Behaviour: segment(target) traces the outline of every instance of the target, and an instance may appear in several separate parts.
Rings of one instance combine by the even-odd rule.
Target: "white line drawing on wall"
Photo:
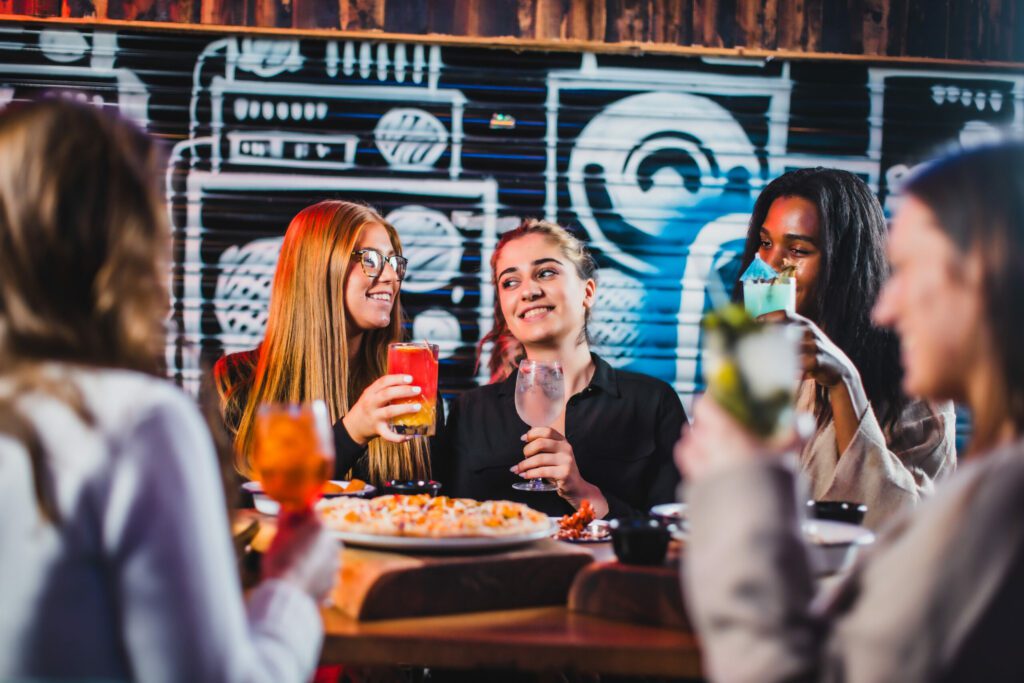
[[[392,168],[403,170],[431,169],[447,148],[448,135],[444,125],[434,116],[428,112],[415,108],[401,107],[392,109],[380,118],[374,130],[374,138],[379,150]]]
[[[237,190],[255,194],[294,189],[321,189],[328,193],[346,193],[356,198],[367,191],[388,191],[393,189],[393,179],[389,178],[232,173],[213,173],[205,171],[194,171],[188,174],[186,231],[195,234],[185,242],[184,273],[184,340],[186,344],[181,363],[182,378],[187,389],[197,390],[201,371],[198,345],[201,335],[202,274],[203,267],[200,234],[204,228],[202,212],[205,196],[224,190]],[[234,252],[225,252],[218,265],[222,270],[217,283],[218,292],[245,292],[247,296],[242,303],[218,301],[214,303],[219,321],[229,324],[223,344],[238,349],[254,347],[262,338],[271,281],[280,239],[252,242]],[[473,180],[420,179],[412,178],[402,182],[401,194],[426,198],[448,197],[472,200],[478,204],[487,224],[488,240],[494,242],[494,220],[498,199],[498,185],[491,179]],[[442,352],[450,352],[459,344],[459,340],[436,337],[430,341],[440,344]],[[488,310],[494,301],[481,302],[481,310]],[[410,250],[411,260],[421,258],[415,249]],[[415,205],[403,210],[414,211]]]
[[[412,268],[404,288],[410,292],[432,292],[467,274],[458,272],[465,247],[457,224],[479,223],[484,264],[496,239],[497,182],[489,178],[461,178],[462,113],[467,99],[458,89],[439,89],[440,48],[414,49],[410,60],[405,46],[349,42],[327,44],[326,75],[351,79],[343,83],[303,82],[292,73],[307,67],[297,40],[275,47],[257,41],[246,44],[228,38],[209,44],[198,60],[194,76],[189,139],[176,146],[175,159],[190,159],[184,194],[182,306],[182,347],[169,352],[169,360],[181,355],[179,368],[185,388],[196,389],[200,372],[204,269],[214,265],[203,262],[204,208],[216,194],[238,192],[267,196],[281,191],[357,197],[389,195],[400,204],[386,216],[399,227]],[[261,339],[279,239],[263,239],[228,248],[220,254],[214,307],[225,350],[251,347]],[[347,103],[368,103],[381,109],[371,137],[388,165],[386,172],[369,167],[355,174],[360,136],[332,131],[332,112],[345,112]],[[414,334],[428,332],[445,354],[466,343],[461,337],[461,324],[451,311],[435,307],[422,311],[413,322]],[[480,287],[476,325],[487,328],[493,299],[489,288]],[[425,205],[453,200],[458,203],[448,214]],[[462,286],[453,286],[450,304],[457,306],[465,295]],[[209,114],[205,121],[199,115],[201,97],[209,97]],[[391,75],[400,76],[408,85],[379,85]],[[445,110],[449,127],[425,107]],[[242,295],[241,302],[220,299],[220,295]],[[447,151],[448,169],[436,164]],[[486,267],[474,277],[489,279]]]
[[[256,132],[229,132],[225,135],[229,143],[230,161],[235,164],[246,164],[265,166],[271,161],[276,166],[343,170],[354,167],[358,139],[355,135],[304,134],[291,131],[271,131]]]
[[[420,205],[408,205],[387,213],[385,218],[399,233],[404,249],[410,253],[407,274],[402,286],[405,291],[425,292],[438,287],[458,274],[462,249],[461,236],[449,218],[442,212]]]
[[[215,299],[215,314],[222,332],[221,341],[226,354],[249,349],[261,338],[267,322],[270,292],[274,270],[283,241],[282,237],[254,240],[241,246],[232,245],[222,253],[218,263],[221,274],[217,281]]]
[[[570,160],[566,178],[573,207],[579,220],[595,242],[604,245],[610,241],[604,234],[588,202],[584,176],[588,167],[596,166],[605,170],[604,180],[613,207],[621,207],[625,219],[635,228],[654,237],[664,237],[673,224],[702,201],[721,194],[728,183],[727,172],[741,167],[751,178],[760,178],[762,173],[756,152],[741,126],[725,108],[705,97],[679,92],[656,91],[627,97],[613,103],[592,119],[577,138]],[[689,157],[696,166],[698,175],[690,179],[664,168],[645,183],[640,169],[646,160],[666,150],[681,152]],[[610,257],[637,272],[653,274],[657,269],[627,252],[608,246]],[[682,123],[675,112],[683,113],[698,123]]]
[[[70,29],[47,28],[40,31],[38,37],[39,52],[47,59],[47,63],[29,63],[29,59],[4,62],[0,67],[0,82],[4,85],[0,104],[5,104],[16,96],[17,87],[30,84],[59,90],[65,95],[96,105],[114,104],[122,114],[145,129],[149,126],[149,91],[137,74],[130,70],[115,65],[119,47],[117,33],[105,31],[86,32]],[[0,38],[3,50],[24,51],[24,44],[12,39],[32,34],[19,27],[0,27]]]
[[[902,179],[922,157],[894,149],[885,127],[895,121],[919,127],[906,137],[916,144],[949,118],[958,123],[933,143],[965,146],[1001,136],[1006,128],[1024,135],[1024,75],[1003,70],[930,68],[906,69],[863,67],[853,75],[847,96],[864,120],[864,152],[842,156],[811,150],[790,137],[789,127],[803,96],[792,93],[795,78],[805,93],[819,87],[787,62],[774,67],[755,60],[705,60],[703,65],[669,68],[638,58],[640,68],[603,66],[608,58],[582,54],[580,69],[543,71],[547,76],[545,214],[554,219],[563,211],[578,217],[604,258],[594,336],[623,363],[653,359],[684,396],[699,388],[698,322],[706,299],[705,278],[728,265],[747,218],[739,206],[714,201],[725,186],[723,168],[742,169],[753,197],[765,181],[788,169],[819,165],[844,168],[860,175],[885,198],[888,209]],[[490,326],[489,258],[500,226],[497,181],[487,178],[467,179],[462,164],[466,94],[451,86],[461,77],[457,69],[446,76],[441,47],[352,41],[307,41],[230,37],[208,43],[194,64],[188,140],[176,146],[167,179],[187,162],[198,183],[207,174],[234,182],[231,192],[290,192],[299,187],[326,192],[401,194],[387,206],[388,217],[399,225],[414,265],[406,290],[427,300],[447,285],[448,302],[423,304],[413,331],[452,344],[472,305],[481,334]],[[113,105],[143,126],[180,130],[176,115],[151,105],[146,63],[160,57],[136,50],[138,35],[60,28],[26,29],[9,25],[0,28],[0,106],[31,91],[63,85],[89,103]],[[183,348],[188,359],[203,332],[195,304],[207,306],[222,330],[219,340],[227,350],[250,342],[259,323],[259,301],[264,295],[279,240],[251,235],[214,256],[194,250],[181,266],[183,323],[191,332]],[[608,235],[583,190],[598,166],[609,198],[648,247],[637,250]],[[753,141],[722,101],[736,95],[765,98],[764,140]],[[597,94],[598,110],[566,147],[558,138],[569,92],[582,99]],[[203,208],[217,190],[215,182],[178,188],[180,204],[199,202],[199,223],[180,221],[181,234],[202,244]],[[376,109],[365,133],[339,131],[331,118],[357,107]],[[692,179],[666,165],[648,174],[643,161],[676,150],[693,160]],[[887,108],[912,83],[924,104],[915,110]],[[196,279],[220,266],[238,278],[214,282],[217,293]],[[358,167],[360,157],[379,149],[380,167]],[[295,185],[260,186],[259,177],[290,178]],[[479,240],[481,273],[465,271]],[[352,179],[357,172],[381,183],[371,186]],[[240,298],[234,310],[221,305]],[[170,367],[180,367],[172,349]]]
[[[736,252],[723,251],[723,245],[742,243],[749,215],[725,204],[694,233],[680,234],[681,223],[698,221],[692,210],[726,184],[724,168],[742,168],[750,181],[751,203],[766,182],[787,170],[820,165],[848,170],[860,176],[878,193],[882,188],[884,97],[894,78],[916,76],[937,82],[930,92],[937,104],[960,106],[979,113],[1000,111],[1012,97],[1015,105],[1011,129],[1022,130],[1022,77],[989,73],[870,68],[865,92],[869,100],[866,148],[863,154],[838,155],[796,152],[789,150],[788,131],[793,83],[787,62],[776,75],[761,74],[751,60],[729,60],[730,74],[599,66],[597,56],[584,54],[580,69],[549,72],[547,100],[546,216],[553,221],[563,209],[574,215],[589,235],[592,245],[614,262],[636,275],[650,291],[643,299],[649,307],[668,286],[656,261],[668,252],[679,254],[679,304],[676,319],[676,352],[675,385],[686,403],[700,387],[699,322],[706,303],[706,283]],[[589,120],[573,142],[564,180],[571,206],[559,206],[559,121],[563,93],[574,91],[624,93]],[[636,249],[605,234],[598,214],[590,205],[586,185],[595,172],[602,174],[612,208],[633,230],[658,239],[663,248]],[[771,99],[767,109],[767,140],[756,150],[736,118],[711,98],[758,94]],[[628,310],[619,308],[614,315],[604,315],[594,327],[600,340],[616,341],[659,338],[663,335],[638,329],[659,314],[634,322]],[[688,156],[695,170],[690,178],[664,167],[647,176],[638,171],[645,160],[667,149]],[[994,126],[982,120],[968,120],[959,131],[959,143],[994,138]],[[889,190],[908,168],[901,166],[886,170]],[[979,80],[977,87],[961,87],[943,82]],[[620,285],[622,272],[610,279],[612,288]],[[635,354],[624,352],[619,362],[629,363]],[[751,75],[735,73],[735,67],[747,68]],[[609,302],[624,299],[612,293]],[[1012,95],[1003,93],[1012,82]]]
[[[687,413],[691,414],[693,393],[699,390],[701,383],[698,374],[698,365],[702,355],[700,322],[705,306],[705,295],[710,277],[718,278],[720,260],[732,258],[734,253],[722,251],[722,245],[732,241],[741,240],[746,236],[749,213],[724,215],[704,226],[690,245],[681,281],[681,290],[676,342],[679,352],[676,357],[676,388],[680,391]]]
[[[869,68],[871,140],[868,157],[880,163],[883,149],[883,126],[886,120],[885,102],[887,93],[898,91],[907,83],[925,82],[933,104],[946,115],[953,115],[962,120],[960,127],[947,140],[936,140],[932,153],[937,154],[953,146],[964,147],[999,140],[1006,136],[1024,136],[1024,76],[1011,73],[973,70],[956,71],[882,68]],[[887,212],[894,211],[902,181],[914,172],[916,165],[913,161],[891,165],[885,169],[886,189],[883,203]],[[922,116],[930,117],[934,112],[920,112]],[[879,188],[876,183],[873,187],[877,192]]]
[[[706,277],[720,246],[741,236],[746,218],[729,215],[742,208],[733,200],[716,201],[738,177],[746,183],[753,198],[786,155],[791,81],[788,64],[783,64],[777,74],[765,73],[758,63],[744,63],[750,74],[602,67],[594,54],[584,54],[579,71],[551,71],[548,78],[547,121],[546,216],[553,221],[558,213],[558,126],[563,93],[574,91],[623,93],[590,120],[574,141],[565,178],[573,212],[597,249],[636,278],[618,272],[603,288],[627,281],[650,289],[645,302],[674,300],[673,310],[644,316],[629,333],[628,311],[607,312],[595,326],[595,334],[601,339],[657,338],[672,358],[661,366],[684,399],[696,389],[698,323],[703,307]],[[632,248],[608,236],[588,198],[586,182],[595,173],[599,173],[614,212],[634,230],[653,239],[645,249]],[[714,98],[741,95],[765,100],[766,139],[759,149],[734,115]],[[690,174],[669,166],[643,171],[644,164],[669,151],[694,168]],[[632,362],[633,354],[618,349],[619,357],[608,360],[620,364]],[[651,243],[659,245],[661,264],[650,258]],[[665,266],[665,255],[678,254],[678,262]],[[610,292],[609,302],[621,298]]]
[[[222,162],[219,142],[224,130],[224,97],[231,95],[252,95],[251,110],[268,122],[286,123],[297,118],[295,112],[307,117],[307,103],[315,103],[317,118],[323,119],[332,100],[405,101],[450,106],[451,127],[444,135],[450,135],[449,177],[458,178],[462,170],[463,118],[466,98],[459,90],[438,88],[442,66],[440,46],[416,46],[411,66],[406,64],[406,45],[379,44],[375,59],[371,43],[347,41],[343,44],[343,58],[339,59],[337,42],[328,43],[325,68],[329,76],[346,75],[358,75],[369,82],[375,74],[378,81],[384,81],[392,72],[403,81],[411,69],[411,83],[406,86],[380,85],[329,85],[276,80],[270,89],[266,80],[247,80],[239,77],[241,72],[264,78],[298,70],[304,65],[299,41],[257,40],[228,38],[212,42],[198,57],[194,73],[191,138],[199,137],[195,130],[201,118],[196,108],[200,93],[204,88],[209,92],[211,101],[210,137],[213,167],[218,169]],[[217,59],[225,60],[224,74],[214,75],[208,84],[202,84],[202,74],[206,63]],[[259,95],[288,98],[294,98],[295,102],[285,103],[256,99]],[[421,111],[419,125],[434,128],[429,112]],[[425,164],[417,163],[412,166],[425,171]],[[399,116],[409,117],[412,112],[400,112]],[[394,53],[394,59],[389,58],[389,49]]]

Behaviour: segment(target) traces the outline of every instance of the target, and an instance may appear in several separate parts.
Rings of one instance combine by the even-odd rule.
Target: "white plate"
[[[843,570],[852,562],[860,548],[874,542],[875,536],[870,530],[862,526],[833,520],[809,519],[802,522],[803,535],[808,547],[811,564],[817,574],[830,574]],[[688,535],[685,524],[686,518],[686,504],[677,504],[658,505],[651,509],[652,514],[679,519],[683,526],[672,533],[674,537],[681,540],[686,540]]]
[[[821,546],[847,545],[856,544],[860,545],[869,544],[874,541],[874,534],[865,527],[845,522],[819,519],[811,519],[803,521],[802,528],[805,537],[809,543]]]
[[[252,494],[254,506],[258,512],[270,516],[276,516],[279,512],[280,506],[278,502],[271,499],[263,493],[260,483],[256,481],[247,481],[242,484],[242,488]],[[330,493],[324,495],[324,499],[339,497],[361,496],[373,493],[376,489],[373,485],[367,484],[362,490],[346,493]],[[348,480],[331,480],[331,483],[341,486],[348,485]]]
[[[686,503],[667,503],[653,506],[649,512],[654,516],[675,519],[680,521],[684,519],[686,514]]]
[[[686,513],[687,507],[685,503],[667,503],[653,506],[649,512],[654,517],[675,522],[679,526],[685,527],[686,523]]]
[[[808,542],[809,554],[812,566],[818,574],[829,574],[838,572],[848,567],[861,547],[872,544],[875,539],[874,533],[864,527],[844,522],[830,520],[812,519],[803,521],[802,528],[804,538]]]
[[[488,537],[441,538],[390,536],[346,532],[330,529],[331,533],[344,543],[352,545],[378,549],[406,551],[417,551],[447,553],[453,553],[463,551],[487,551],[511,548],[550,537],[554,530],[549,528],[526,534],[512,536]]]

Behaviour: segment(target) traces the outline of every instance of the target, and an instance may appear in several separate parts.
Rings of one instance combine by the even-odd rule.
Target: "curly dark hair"
[[[870,319],[871,310],[889,273],[885,250],[887,227],[879,202],[868,186],[856,175],[842,170],[817,167],[787,172],[769,183],[757,199],[750,220],[742,258],[742,270],[750,264],[759,250],[761,229],[773,201],[785,197],[800,197],[814,205],[819,215],[821,263],[816,289],[812,294],[812,319],[832,341],[844,351],[859,371],[865,391],[882,426],[891,436],[907,400],[901,390],[902,369],[900,364],[898,340],[892,332],[875,326]],[[825,388],[817,387],[815,409],[818,425],[825,425],[831,418],[831,408]],[[738,284],[733,297],[740,298],[742,287]]]

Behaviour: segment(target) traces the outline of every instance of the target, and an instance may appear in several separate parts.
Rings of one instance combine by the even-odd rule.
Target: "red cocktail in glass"
[[[412,384],[421,388],[421,394],[409,398],[393,401],[393,404],[418,403],[422,406],[418,412],[403,415],[393,418],[390,422],[392,429],[398,434],[432,436],[435,431],[438,367],[438,345],[423,343],[391,343],[388,350],[388,374],[404,374],[412,376]]]

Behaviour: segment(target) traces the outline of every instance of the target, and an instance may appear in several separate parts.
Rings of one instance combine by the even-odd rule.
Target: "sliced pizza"
[[[547,530],[551,525],[547,516],[522,504],[508,501],[485,501],[420,494],[416,495],[387,495],[371,499],[339,498],[323,502],[318,508],[327,526],[340,532],[388,536],[450,538],[519,536]]]

